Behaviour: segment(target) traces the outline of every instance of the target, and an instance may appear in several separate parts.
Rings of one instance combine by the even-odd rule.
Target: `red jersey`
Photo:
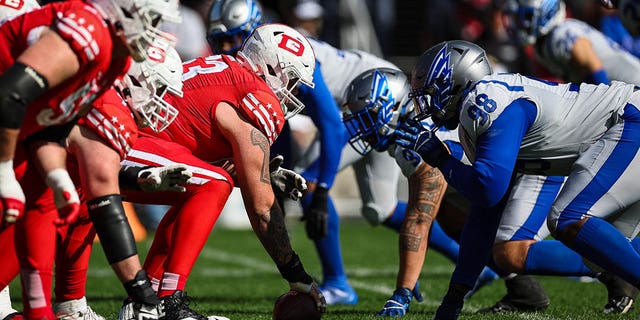
[[[138,136],[138,128],[134,116],[124,101],[113,88],[107,91],[107,92],[94,102],[94,107],[82,118],[78,121],[78,125],[80,125],[90,129],[95,133],[109,146],[117,152],[123,161]]]
[[[0,26],[0,73],[4,71],[14,64],[15,60],[30,44],[34,43],[45,28],[49,28],[65,40],[76,55],[80,65],[78,73],[47,92],[29,105],[21,131],[21,139],[48,126],[66,123],[90,107],[94,100],[110,87],[114,80],[126,71],[130,61],[129,57],[113,60],[114,45],[109,26],[97,10],[89,4],[79,1],[68,1],[66,2],[55,2],[7,21]]]
[[[283,112],[278,99],[266,83],[260,77],[250,70],[240,65],[233,57],[224,55],[196,58],[183,64],[183,98],[168,95],[165,99],[180,111],[174,122],[163,131],[154,135],[166,140],[175,142],[188,148],[196,157],[209,162],[232,158],[231,144],[227,141],[219,129],[215,120],[215,112],[219,102],[226,102],[235,107],[242,116],[265,135],[272,145],[281,131],[285,121]],[[152,132],[145,129],[147,133]]]

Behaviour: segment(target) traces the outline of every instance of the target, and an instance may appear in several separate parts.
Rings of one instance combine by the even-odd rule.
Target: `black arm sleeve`
[[[147,167],[122,166],[119,172],[119,185],[122,190],[140,191],[141,189],[137,181],[138,176],[140,171]]]
[[[45,77],[41,75],[32,68],[19,62],[18,61],[0,76],[0,128],[18,129],[21,127],[28,105],[48,90],[48,82]]]

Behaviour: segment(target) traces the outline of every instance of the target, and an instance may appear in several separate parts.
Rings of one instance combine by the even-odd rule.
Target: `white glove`
[[[310,295],[313,299],[319,312],[324,313],[326,310],[326,306],[327,306],[325,298],[322,293],[314,282],[310,284],[306,284],[301,282],[289,282],[290,290],[299,292]]]
[[[419,154],[412,150],[401,147],[393,143],[389,149],[389,153],[394,157],[404,176],[408,178],[413,174],[424,161],[422,159]]]
[[[64,225],[73,223],[78,217],[80,210],[80,201],[74,184],[69,175],[67,170],[62,168],[58,168],[47,173],[45,181],[47,185],[52,189],[56,206],[58,210],[59,218],[53,221],[55,225]]]
[[[193,174],[189,167],[183,164],[172,164],[172,165],[161,167],[153,167],[144,169],[139,172],[137,180],[138,184],[143,191],[148,192],[170,191],[185,192],[186,188],[181,185],[190,183],[190,180]]]
[[[5,161],[0,161],[0,211],[3,216],[2,225],[13,224],[21,216],[24,211],[25,203],[25,196],[23,191],[15,176],[13,168],[13,160],[7,160]]]
[[[274,193],[278,196],[285,196],[292,200],[296,201],[299,200],[307,189],[306,181],[302,176],[291,170],[280,167],[284,159],[282,155],[278,155],[271,160],[269,165],[270,167],[270,172],[271,182]]]

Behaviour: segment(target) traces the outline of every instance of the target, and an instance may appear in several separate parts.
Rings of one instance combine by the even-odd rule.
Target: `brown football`
[[[275,303],[273,311],[273,320],[317,320],[321,319],[321,313],[316,308],[314,300],[310,295],[301,293],[296,291],[289,291],[278,298]]]

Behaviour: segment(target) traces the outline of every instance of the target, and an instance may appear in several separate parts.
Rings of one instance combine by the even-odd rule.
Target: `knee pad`
[[[380,207],[373,203],[367,203],[362,207],[361,212],[362,216],[373,226],[377,226],[378,225],[387,219],[392,212],[386,212]]]
[[[122,195],[114,194],[93,199],[87,202],[90,217],[93,223],[108,261],[111,264],[118,262],[137,254],[136,243],[122,204]]]

